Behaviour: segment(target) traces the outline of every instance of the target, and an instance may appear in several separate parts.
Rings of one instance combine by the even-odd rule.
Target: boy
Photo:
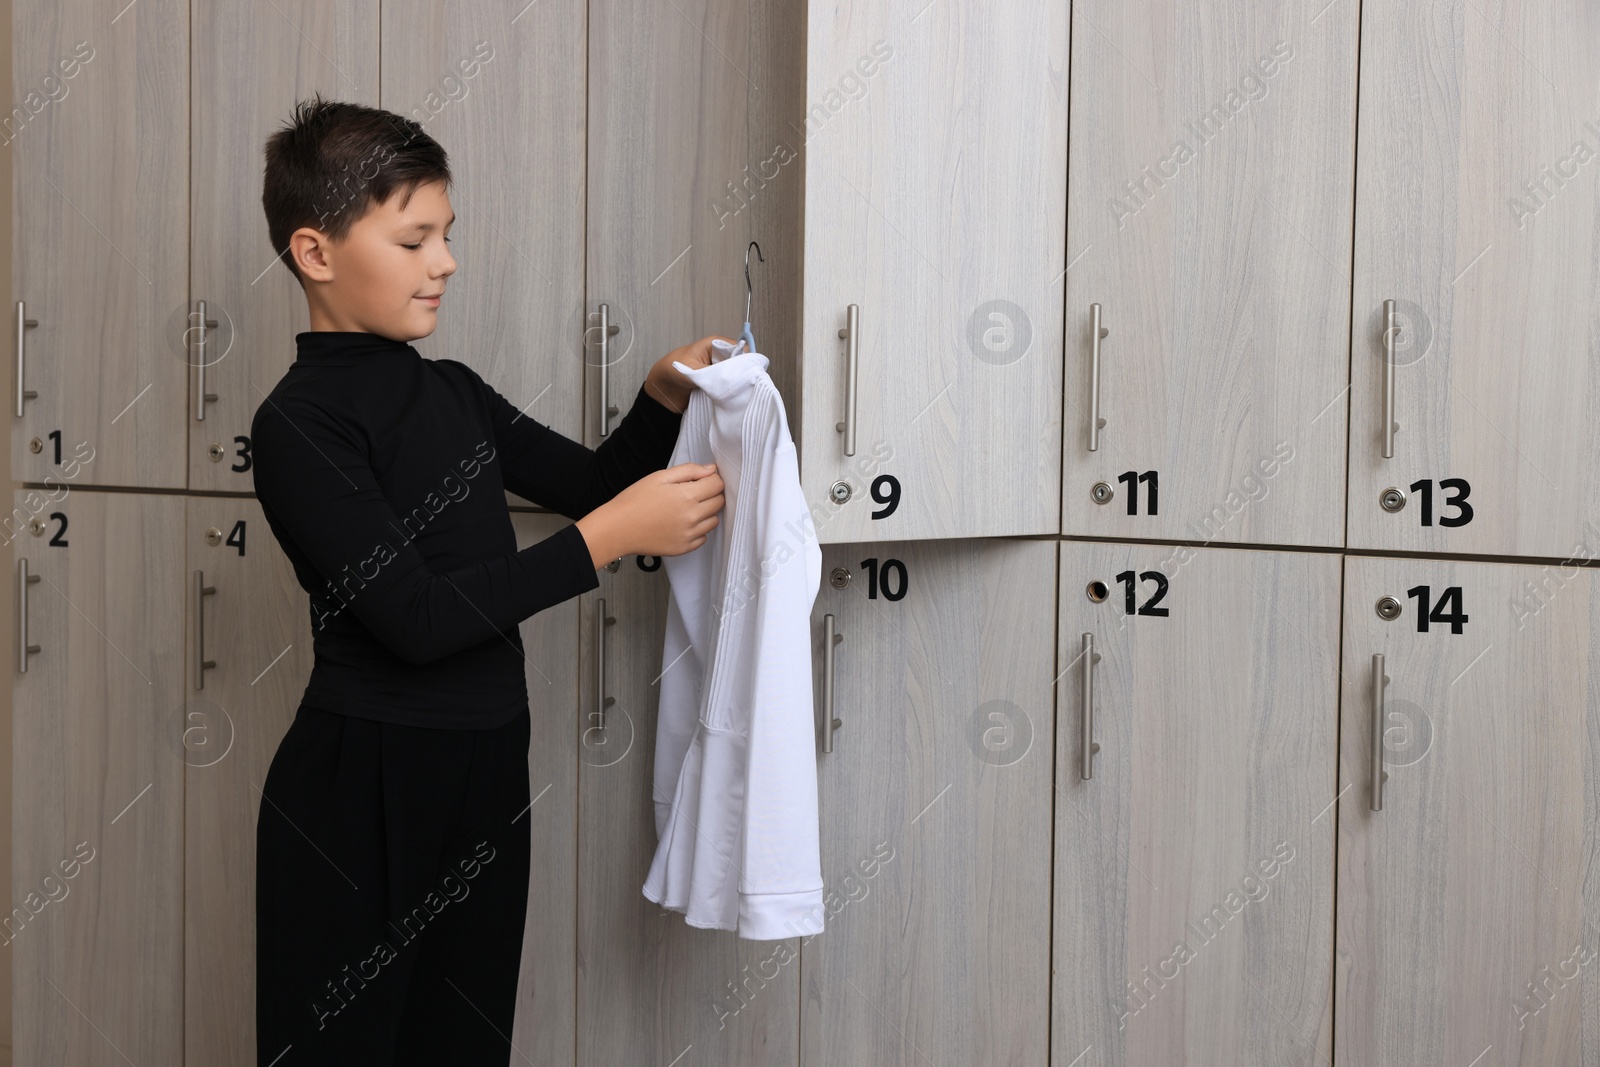
[[[422,358],[407,342],[432,333],[454,260],[448,248],[450,176],[445,151],[416,123],[390,112],[316,97],[266,142],[263,202],[273,246],[301,284],[309,305],[310,331],[296,335],[297,360],[256,411],[252,425],[254,486],[268,523],[310,598],[315,664],[304,697],[265,777],[257,829],[257,1064],[507,1064],[531,863],[527,756],[531,729],[519,621],[598,585],[597,568],[625,554],[680,555],[703,544],[723,505],[723,483],[710,464],[667,468],[691,384],[671,363],[706,366],[712,337],[673,351],[653,365],[630,411],[594,451],[527,417],[460,361]],[[518,552],[504,488],[577,522]],[[574,728],[557,708],[540,707],[540,732]]]

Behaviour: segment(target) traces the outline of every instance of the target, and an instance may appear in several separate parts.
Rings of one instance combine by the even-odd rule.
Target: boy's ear
[[[304,279],[310,281],[326,282],[333,278],[333,269],[329,260],[330,242],[326,235],[311,227],[300,227],[289,238],[289,250],[295,264]]]

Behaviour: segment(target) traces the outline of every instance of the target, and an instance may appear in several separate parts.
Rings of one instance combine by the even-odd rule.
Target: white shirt
[[[648,899],[680,912],[691,926],[736,931],[743,939],[770,940],[820,933],[823,927],[823,884],[820,868],[810,614],[820,584],[821,552],[799,480],[797,456],[781,397],[767,374],[768,357],[716,339],[709,367],[675,366],[695,383],[670,464],[715,462],[724,483],[725,508],[702,546],[686,554],[662,558],[670,586],[654,767],[654,797],[658,845],[643,891]]]

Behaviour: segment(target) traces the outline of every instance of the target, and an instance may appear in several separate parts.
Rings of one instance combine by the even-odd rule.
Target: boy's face
[[[336,242],[311,227],[303,227],[291,236],[291,251],[306,280],[312,330],[341,330],[373,333],[405,343],[434,333],[446,280],[457,268],[446,239],[454,218],[443,182],[419,184],[401,210],[402,191],[396,190],[385,203],[372,206],[352,227],[344,239]]]

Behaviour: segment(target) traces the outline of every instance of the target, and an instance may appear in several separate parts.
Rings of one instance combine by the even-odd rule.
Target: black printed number
[[[657,556],[648,556],[642,555],[636,557],[636,564],[639,570],[643,572],[654,572],[659,570],[662,564],[661,557]]]
[[[1153,470],[1144,472],[1128,471],[1118,475],[1117,481],[1127,486],[1127,514],[1131,516],[1139,514],[1137,507],[1138,503],[1137,483],[1142,482],[1147,484],[1146,515],[1154,515],[1158,514],[1158,472]]]
[[[1471,487],[1465,478],[1447,478],[1439,481],[1440,488],[1450,491],[1454,494],[1444,498],[1443,503],[1448,507],[1454,507],[1458,513],[1452,516],[1439,516],[1438,525],[1446,527],[1459,527],[1468,524],[1473,519],[1473,508],[1467,501]],[[1421,510],[1420,525],[1426,527],[1433,526],[1432,479],[1423,479],[1412,483],[1408,488],[1419,495],[1419,502]]]
[[[1117,574],[1116,580],[1124,584],[1124,594],[1125,614],[1164,617],[1169,615],[1169,609],[1155,606],[1166,596],[1169,586],[1167,576],[1160,571],[1150,570],[1138,573],[1137,580],[1132,569]],[[1154,581],[1157,585],[1154,593],[1143,605],[1135,606],[1135,595],[1137,582]]]
[[[868,570],[868,599],[876,599],[881,591],[884,599],[891,601],[899,601],[906,595],[908,584],[907,571],[902,561],[892,558],[880,562],[877,558],[873,557],[861,561],[860,565]]]
[[[871,513],[871,518],[875,520],[885,518],[893,514],[897,508],[901,498],[901,487],[897,477],[887,474],[881,474],[871,482],[870,493],[874,501],[885,506],[880,510]]]
[[[242,558],[246,553],[246,520],[237,520],[223,544],[237,548],[237,554]]]
[[[50,514],[51,519],[59,520],[59,525],[55,533],[47,544],[54,547],[68,547],[68,543],[65,537],[68,521],[67,516],[61,512],[54,512]]]
[[[1462,608],[1462,590],[1460,586],[1449,586],[1441,594],[1436,604],[1430,609],[1430,585],[1420,585],[1407,590],[1407,596],[1418,601],[1417,620],[1417,633],[1429,632],[1429,622],[1448,623],[1452,634],[1461,634],[1469,618]],[[1447,606],[1454,609],[1447,612]]]
[[[253,461],[251,454],[251,438],[246,435],[236,435],[234,441],[239,447],[236,454],[241,461],[241,465],[234,465],[229,468],[235,472],[245,472],[250,470]]]

